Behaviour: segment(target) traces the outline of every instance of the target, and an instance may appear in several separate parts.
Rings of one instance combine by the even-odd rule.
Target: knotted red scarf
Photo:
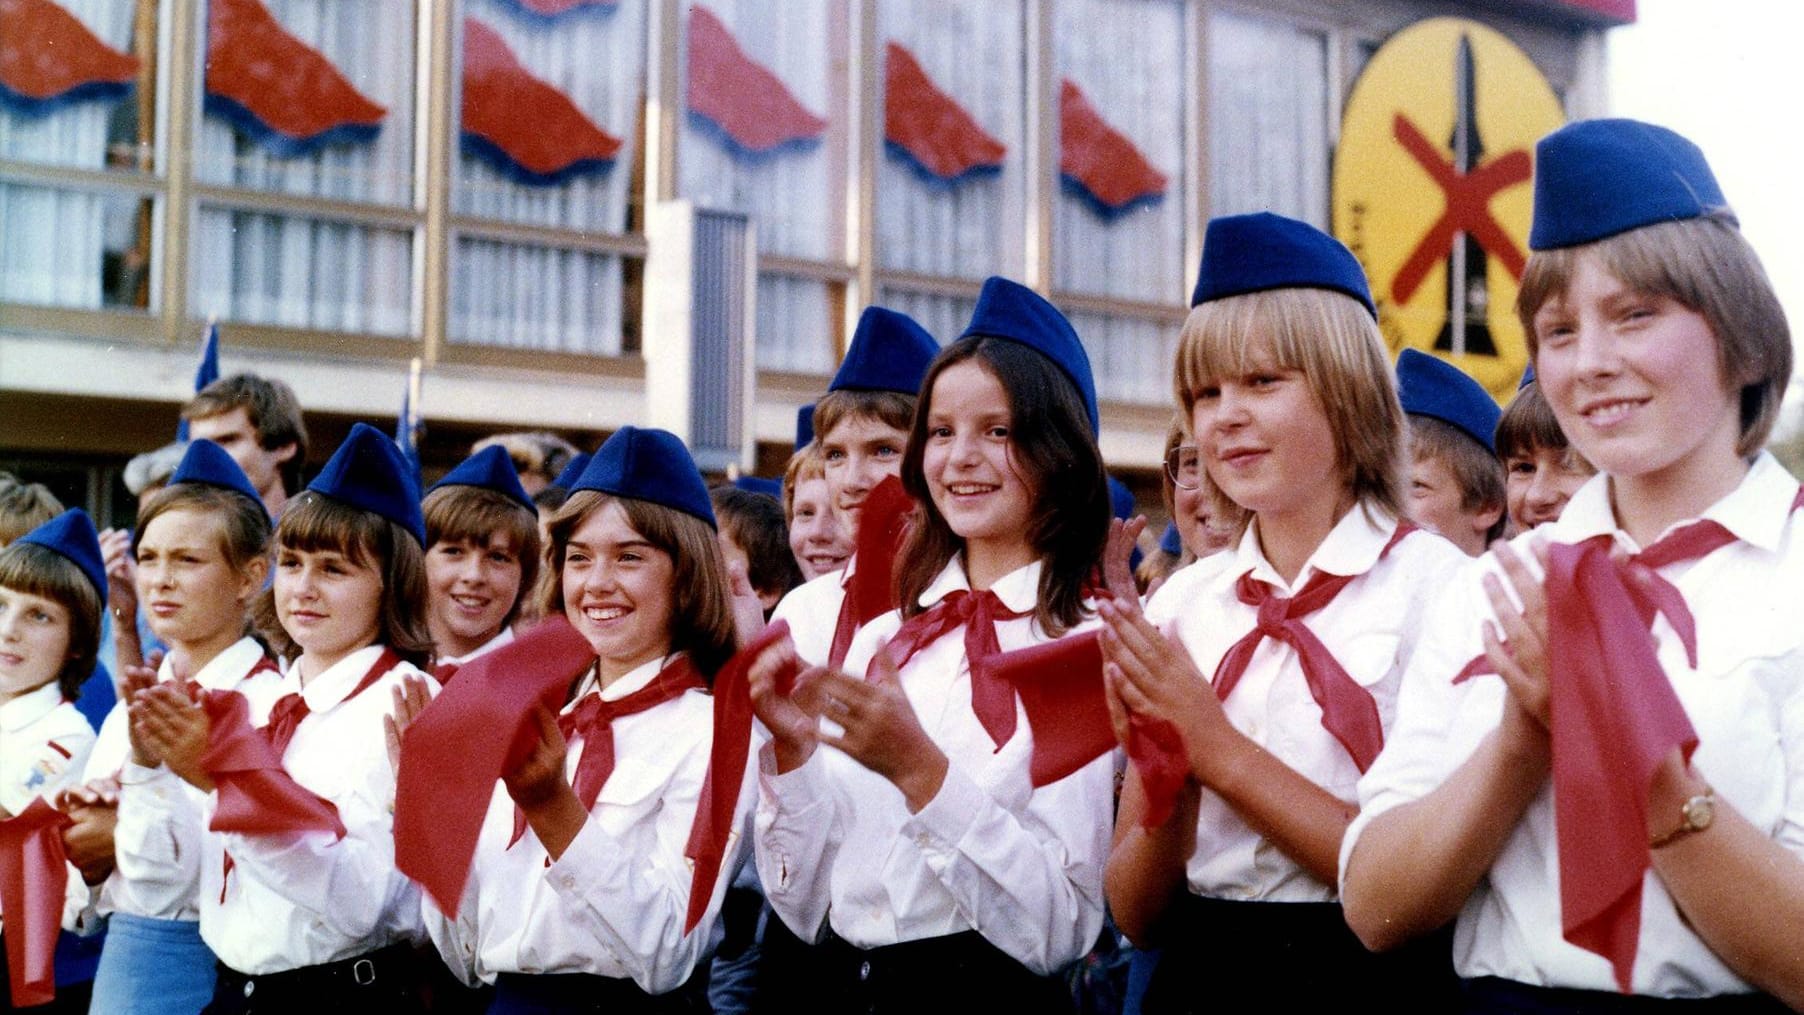
[[[1363,774],[1382,750],[1384,739],[1380,715],[1370,692],[1354,680],[1302,619],[1327,607],[1358,575],[1335,575],[1318,571],[1293,598],[1280,596],[1270,584],[1253,578],[1250,571],[1236,582],[1236,598],[1257,610],[1256,626],[1227,650],[1218,665],[1212,683],[1218,698],[1225,701],[1243,676],[1257,647],[1267,637],[1286,643],[1297,653],[1306,685],[1322,712],[1321,724],[1345,748]],[[1378,556],[1381,561],[1415,526],[1401,522]]]
[[[1681,596],[1643,562],[1617,564],[1610,556],[1611,539],[1603,535],[1574,545],[1552,546],[1545,585],[1549,625],[1549,711],[1563,935],[1567,941],[1610,960],[1620,990],[1629,993],[1640,928],[1642,881],[1651,861],[1647,838],[1647,806],[1654,769],[1678,746],[1688,759],[1699,741],[1659,662],[1648,626],[1655,608],[1674,620],[1676,610],[1683,614],[1683,631],[1691,631],[1691,618]],[[1695,636],[1686,646],[1695,668]]]
[[[462,666],[456,678],[404,731],[397,782],[394,830],[397,868],[421,886],[447,916],[457,916],[479,835],[499,777],[523,760],[537,737],[531,721],[537,706],[558,710],[567,698],[572,682],[595,662],[592,646],[562,617],[550,617],[519,638]]]
[[[215,781],[218,802],[210,827],[213,831],[259,834],[328,830],[341,839],[346,833],[334,804],[296,783],[282,765],[286,749],[310,709],[301,693],[288,693],[275,703],[265,726],[260,731],[250,728],[247,701],[237,692],[207,691],[200,700],[209,717],[209,742],[200,764]],[[387,647],[342,701],[358,696],[400,662],[399,655]],[[235,862],[229,851],[222,859],[221,903]]]
[[[1704,520],[1679,527],[1637,554],[1615,559],[1610,535],[1551,546],[1544,586],[1548,619],[1549,720],[1564,939],[1610,960],[1619,989],[1630,992],[1640,926],[1642,881],[1651,862],[1646,835],[1646,811],[1654,768],[1678,746],[1688,759],[1699,741],[1658,659],[1651,628],[1656,616],[1663,616],[1679,638],[1691,668],[1697,667],[1697,633],[1694,619],[1681,593],[1656,569],[1702,558],[1737,540],[1720,522]],[[1454,682],[1496,671],[1482,653],[1461,669]]]
[[[917,652],[961,626],[965,628],[964,645],[969,669],[973,712],[998,750],[1013,736],[1016,726],[1015,693],[1013,686],[994,672],[993,661],[1000,651],[995,630],[995,622],[1031,616],[1031,611],[1010,611],[992,591],[955,590],[933,606],[903,623],[884,649],[898,670]]]
[[[569,711],[558,716],[557,725],[567,742],[580,734],[583,742],[571,788],[586,811],[591,810],[615,767],[615,748],[612,725],[614,720],[639,713],[673,700],[689,690],[706,686],[685,655],[671,661],[646,685],[617,699],[607,700],[598,692],[587,694]],[[527,822],[523,811],[516,807],[510,847],[523,835]]]
[[[5,920],[4,940],[12,1006],[20,1008],[51,1003],[55,997],[54,954],[60,929],[68,876],[68,866],[62,833],[73,821],[38,796],[19,815],[0,822],[0,910]]]

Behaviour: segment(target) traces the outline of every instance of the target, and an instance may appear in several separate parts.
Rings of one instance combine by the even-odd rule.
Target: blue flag
[[[419,384],[420,361],[416,358],[412,364],[407,385],[404,389],[401,408],[397,421],[395,438],[409,469],[411,478],[417,491],[422,489],[422,470],[418,445],[423,425],[423,419],[414,403]]]
[[[220,374],[218,358],[218,331],[216,322],[210,322],[203,337],[201,352],[195,375],[193,391],[197,394],[217,379]],[[189,440],[189,423],[185,418],[178,422],[176,440],[184,442]]]

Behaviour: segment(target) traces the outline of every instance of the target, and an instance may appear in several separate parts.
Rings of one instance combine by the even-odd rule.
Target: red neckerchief
[[[919,651],[961,626],[965,628],[964,643],[969,670],[973,712],[998,749],[1012,737],[1016,729],[1015,687],[995,673],[991,664],[1000,651],[994,623],[1031,616],[1031,611],[1016,612],[1007,608],[992,590],[974,591],[953,590],[932,607],[906,620],[884,648],[898,671]]]
[[[311,712],[301,692],[291,692],[278,700],[273,706],[268,720],[261,732],[267,740],[277,762],[281,761],[299,726]],[[351,700],[370,687],[402,660],[392,648],[384,646],[383,651],[371,667],[341,702]],[[222,861],[221,904],[225,902],[230,876],[235,866],[235,861],[229,852],[224,852]],[[266,658],[259,666],[249,672],[255,673],[262,669],[274,669]],[[336,823],[336,811],[333,807],[333,822]],[[337,832],[342,836],[343,830],[340,824]],[[213,827],[219,828],[216,820]]]
[[[586,811],[591,809],[616,765],[612,723],[616,719],[639,713],[675,699],[691,689],[701,689],[706,686],[685,655],[672,660],[646,685],[617,699],[604,700],[598,690],[583,696],[572,709],[558,716],[558,727],[567,740],[579,734],[583,740],[581,755],[571,787]],[[508,845],[518,842],[526,827],[526,815],[516,806],[513,832]]]
[[[1267,637],[1286,643],[1297,653],[1308,689],[1322,711],[1321,725],[1347,750],[1362,773],[1368,769],[1382,748],[1385,735],[1372,693],[1356,682],[1302,619],[1322,609],[1360,575],[1335,575],[1318,571],[1294,597],[1279,596],[1270,584],[1253,578],[1250,571],[1238,578],[1235,591],[1241,603],[1257,608],[1256,626],[1231,647],[1220,661],[1212,682],[1218,699],[1226,700],[1243,676],[1258,645]],[[1380,561],[1416,527],[1404,520],[1378,555]]]
[[[1544,584],[1548,622],[1549,719],[1563,939],[1609,960],[1619,989],[1630,993],[1640,927],[1642,884],[1652,859],[1645,831],[1653,771],[1677,747],[1688,761],[1699,740],[1660,662],[1651,631],[1655,616],[1664,616],[1679,638],[1693,670],[1698,665],[1696,622],[1678,588],[1657,573],[1659,568],[1704,558],[1738,539],[1715,520],[1701,520],[1675,529],[1640,552],[1620,559],[1612,555],[1613,538],[1606,534],[1551,547]],[[1482,653],[1461,669],[1454,683],[1495,671]],[[1793,512],[1804,506],[1804,487],[1790,505]]]
[[[264,731],[278,757],[283,755],[301,723],[310,715],[310,709],[301,692],[292,692],[279,699],[273,706]],[[392,648],[384,646],[383,651],[371,667],[341,702],[353,699],[371,686],[402,660]]]

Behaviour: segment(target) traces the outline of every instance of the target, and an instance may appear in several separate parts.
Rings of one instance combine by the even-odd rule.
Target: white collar
[[[1362,504],[1357,504],[1341,517],[1299,570],[1294,583],[1286,582],[1266,558],[1260,546],[1257,516],[1248,526],[1235,550],[1231,573],[1235,575],[1251,573],[1253,578],[1268,583],[1288,596],[1293,588],[1300,588],[1317,572],[1341,576],[1362,575],[1374,566],[1395,534],[1399,522]]]
[[[1736,487],[1704,511],[1699,519],[1680,520],[1661,532],[1662,537],[1679,527],[1698,520],[1712,520],[1722,525],[1738,539],[1770,552],[1778,550],[1799,489],[1798,481],[1768,452],[1760,453]],[[1554,534],[1561,542],[1577,542],[1605,534],[1631,553],[1643,550],[1617,523],[1611,496],[1611,477],[1600,472],[1573,494],[1555,527]]]
[[[55,678],[0,705],[0,731],[15,732],[25,728],[45,717],[65,700],[58,682]]]
[[[461,666],[489,652],[511,643],[515,638],[514,630],[505,624],[498,634],[465,655],[454,657],[441,657],[436,660],[436,665],[444,665]]]
[[[347,698],[387,648],[379,642],[354,651],[310,680],[304,688],[300,687],[298,662],[290,667],[285,683],[294,682],[287,690],[299,690],[311,713],[321,713],[331,710]]]
[[[1018,613],[1032,612],[1038,604],[1039,586],[1043,562],[1038,559],[999,578],[990,589],[1008,610]],[[962,563],[962,554],[955,553],[940,573],[920,596],[918,602],[923,608],[932,607],[954,591],[970,591],[969,580]]]
[[[266,655],[262,646],[253,638],[246,636],[224,649],[190,678],[202,687],[211,690],[233,690],[243,679]],[[158,671],[158,681],[174,680],[174,672],[169,660],[166,656]]]
[[[598,688],[598,668],[592,665],[582,679],[576,692],[569,700],[573,704],[592,693],[598,693],[603,701],[616,701],[647,686],[672,662],[681,657],[681,652],[644,662],[616,679],[605,688]]]

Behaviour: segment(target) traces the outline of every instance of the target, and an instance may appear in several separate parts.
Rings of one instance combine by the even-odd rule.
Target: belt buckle
[[[374,964],[369,958],[359,958],[354,962],[351,970],[353,981],[360,986],[366,986],[372,984],[376,978],[376,972]]]

